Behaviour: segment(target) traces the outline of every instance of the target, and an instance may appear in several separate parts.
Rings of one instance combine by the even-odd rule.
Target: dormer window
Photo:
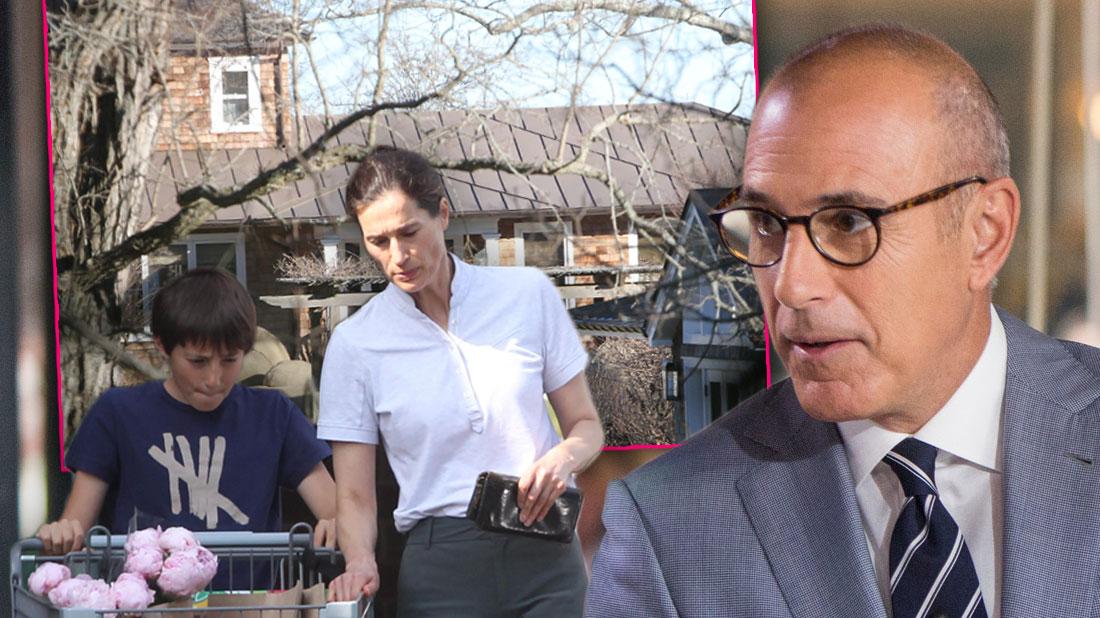
[[[211,123],[212,132],[258,132],[262,130],[261,106],[259,84],[259,67],[257,59],[252,57],[213,57],[209,59]]]

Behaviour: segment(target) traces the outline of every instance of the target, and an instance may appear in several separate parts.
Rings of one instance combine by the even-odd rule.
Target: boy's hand
[[[83,546],[85,531],[80,521],[73,519],[64,519],[42,525],[34,535],[44,543],[43,552],[48,555],[59,555],[78,550]]]
[[[314,529],[313,543],[315,547],[335,548],[337,544],[336,541],[336,523],[335,519],[319,519]]]
[[[330,602],[349,601],[357,599],[361,595],[372,596],[379,590],[380,582],[377,566],[372,555],[362,557],[348,564],[343,574],[339,576],[330,583],[328,599]]]

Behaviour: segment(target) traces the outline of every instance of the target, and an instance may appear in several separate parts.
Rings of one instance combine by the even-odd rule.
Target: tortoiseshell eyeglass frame
[[[782,253],[773,261],[761,264],[754,264],[742,258],[729,246],[723,233],[721,221],[726,213],[734,211],[757,211],[774,217],[781,225],[785,239],[790,224],[800,224],[806,227],[811,242],[818,253],[829,261],[842,266],[859,266],[871,260],[877,252],[881,239],[880,219],[885,216],[942,199],[957,190],[972,183],[987,184],[987,178],[976,175],[949,183],[885,208],[869,208],[853,205],[835,204],[824,207],[804,216],[785,216],[762,208],[752,207],[731,207],[740,197],[742,186],[736,188],[719,203],[717,209],[708,215],[717,228],[725,248],[738,260],[750,266],[760,268],[772,266],[780,261]],[[811,231],[811,220],[821,213],[838,209],[846,209],[858,211],[866,216],[874,225],[876,236],[874,248],[865,259],[855,262],[848,262],[836,259],[820,247]]]

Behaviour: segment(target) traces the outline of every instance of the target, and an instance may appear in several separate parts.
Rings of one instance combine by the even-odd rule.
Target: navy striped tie
[[[974,565],[958,526],[939,499],[934,476],[937,451],[935,447],[910,437],[899,443],[884,459],[897,475],[907,497],[893,530],[890,548],[890,581],[893,618],[987,617]]]

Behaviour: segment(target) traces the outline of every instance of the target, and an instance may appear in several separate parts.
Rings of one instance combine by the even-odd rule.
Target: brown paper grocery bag
[[[326,591],[324,583],[319,583],[303,591],[302,602],[303,605],[324,605],[326,601]],[[319,618],[320,613],[319,609],[307,609],[302,612],[302,618]]]
[[[302,604],[302,587],[300,583],[293,588],[284,591],[272,592],[258,592],[247,594],[229,594],[219,593],[211,594],[208,600],[209,610],[201,614],[201,618],[300,618],[301,611],[296,609],[247,610],[231,609],[236,608],[254,606],[289,606]],[[224,612],[215,608],[224,608]]]
[[[151,606],[141,614],[142,618],[196,618],[196,613],[186,612],[158,613],[154,610],[163,609],[174,609],[191,608],[195,607],[191,598],[186,598],[162,603]]]
[[[200,612],[150,613],[142,614],[144,618],[319,618],[319,609],[298,610],[294,609],[248,610],[232,609],[243,607],[302,605],[324,605],[326,598],[325,584],[317,584],[303,591],[300,583],[293,588],[285,591],[271,592],[257,592],[245,594],[221,593],[211,593],[205,601],[195,606],[189,598],[163,603],[150,607],[146,612],[154,612],[158,609],[201,608]]]

